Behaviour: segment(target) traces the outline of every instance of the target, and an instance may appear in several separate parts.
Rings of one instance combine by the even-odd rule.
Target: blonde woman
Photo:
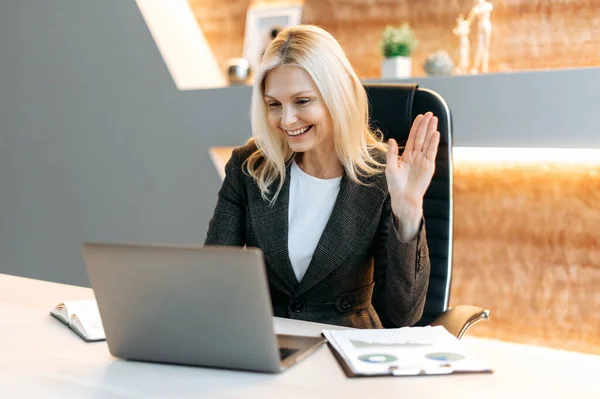
[[[439,137],[437,118],[430,114],[419,115],[414,122],[403,155],[398,157],[398,144],[392,139],[387,146],[369,127],[367,97],[363,87],[338,43],[329,33],[315,26],[301,25],[282,30],[267,48],[256,76],[252,99],[252,139],[245,146],[235,149],[226,167],[226,175],[204,245],[247,246],[260,248],[264,254],[274,316],[362,328],[396,327],[412,325],[421,318],[427,290],[430,270],[422,208],[424,194],[433,176]]]

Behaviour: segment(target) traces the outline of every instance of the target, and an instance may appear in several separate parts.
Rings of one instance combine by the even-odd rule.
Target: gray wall
[[[203,242],[220,183],[207,151],[211,145],[241,145],[250,135],[248,113],[250,90],[246,87],[188,92],[177,91],[133,0],[24,0],[14,1],[0,0],[0,272],[88,286],[81,250],[83,241],[154,242],[191,244]],[[417,80],[422,86],[438,90],[449,102],[455,117],[455,144],[461,146],[600,147],[595,120],[599,110],[594,98],[600,90],[600,69]]]
[[[0,272],[83,285],[88,285],[80,245],[85,240],[202,243],[220,182],[206,149],[212,145],[240,145],[249,135],[248,105],[250,92],[245,88],[184,92],[177,91],[134,1],[126,0],[30,0],[2,1],[0,5]]]

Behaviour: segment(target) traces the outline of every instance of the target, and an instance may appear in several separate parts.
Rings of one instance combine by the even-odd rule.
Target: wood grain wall
[[[468,334],[592,353],[600,354],[600,161],[593,165],[573,165],[549,162],[532,164],[455,161],[454,178],[454,250],[451,304],[474,304],[491,309],[491,321],[478,324]]]
[[[492,17],[493,29],[491,49],[490,72],[502,72],[554,68],[600,66],[600,0],[491,0],[495,7]],[[303,23],[319,25],[331,32],[341,43],[349,58],[362,78],[376,78],[380,76],[380,63],[382,58],[379,51],[380,34],[386,24],[411,23],[421,44],[414,54],[413,74],[418,77],[424,75],[421,63],[427,55],[439,49],[445,49],[458,61],[457,47],[459,42],[451,32],[459,13],[467,15],[475,0],[298,0],[304,3]],[[275,3],[279,0],[188,0],[219,64],[223,65],[227,59],[241,56],[244,36],[246,9],[253,3]]]

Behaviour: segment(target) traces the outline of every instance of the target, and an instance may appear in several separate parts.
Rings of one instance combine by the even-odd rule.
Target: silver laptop
[[[84,243],[84,256],[90,281],[97,301],[110,353],[115,357],[132,360],[268,372],[280,372],[304,358],[326,341],[321,337],[311,337],[276,335],[274,331],[271,303],[262,252],[254,248],[210,247]]]

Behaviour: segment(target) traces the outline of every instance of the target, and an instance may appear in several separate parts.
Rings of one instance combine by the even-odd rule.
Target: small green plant
[[[389,25],[383,30],[381,47],[384,58],[389,58],[397,56],[402,56],[409,57],[414,49],[418,46],[418,42],[413,31],[407,23],[406,23],[401,26],[396,27]]]

